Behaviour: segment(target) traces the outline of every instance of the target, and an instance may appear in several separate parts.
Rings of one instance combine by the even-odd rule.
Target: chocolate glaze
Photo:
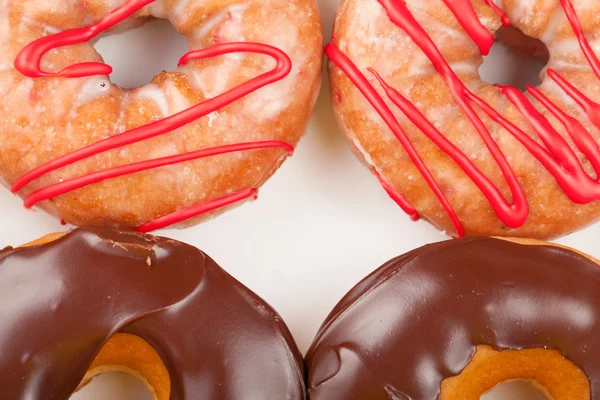
[[[262,300],[225,272],[209,257],[194,247],[172,240],[133,233],[125,233],[106,228],[81,228],[52,243],[35,247],[3,250],[0,254],[0,368],[0,399],[67,399],[77,387],[98,352],[114,332],[125,332],[140,336],[154,347],[169,370],[172,388],[171,400],[213,399],[224,400],[304,399],[305,394],[302,359],[287,328],[276,313]]]
[[[327,318],[307,355],[309,375],[309,396],[311,400],[362,399],[426,400],[438,398],[442,380],[459,374],[466,367],[479,345],[489,345],[496,349],[550,348],[558,350],[586,373],[590,381],[592,398],[600,399],[600,268],[590,260],[570,250],[547,246],[526,246],[489,238],[469,238],[426,246],[390,261],[360,283],[346,295]]]

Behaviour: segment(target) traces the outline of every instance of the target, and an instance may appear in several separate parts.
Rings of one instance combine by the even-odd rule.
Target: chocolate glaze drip
[[[225,272],[209,257],[194,247],[168,239],[101,228],[82,228],[74,231],[57,241],[37,247],[4,250],[0,255],[0,390],[0,399],[67,399],[77,387],[91,363],[106,341],[117,331],[141,336],[154,347],[169,370],[172,388],[171,400],[212,399],[274,399],[303,399],[305,395],[302,359],[287,328],[276,313],[262,300]]]
[[[600,399],[600,294],[600,270],[596,264],[575,252],[551,246],[526,246],[489,238],[469,238],[426,246],[390,261],[360,283],[346,295],[327,318],[307,355],[309,374],[309,396],[311,400],[362,399],[426,400],[438,398],[442,380],[459,374],[466,367],[479,345],[489,345],[496,349],[550,348],[558,350],[586,373],[590,380],[592,398]]]

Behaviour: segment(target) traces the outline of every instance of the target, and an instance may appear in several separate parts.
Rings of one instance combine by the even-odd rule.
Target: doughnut
[[[217,399],[222,400],[273,399],[304,400],[305,396],[303,360],[288,329],[278,314],[265,302],[225,272],[208,256],[194,247],[169,239],[108,228],[80,228],[62,236],[50,236],[20,249],[7,248],[0,253],[0,309],[4,318],[0,333],[0,366],[5,373],[0,377],[0,399],[65,399],[100,373],[115,371],[129,373],[139,378],[147,387],[155,400]]]
[[[530,239],[513,240],[496,238],[470,237],[425,246],[389,261],[353,288],[335,307],[321,327],[306,357],[308,373],[308,392],[310,400],[365,399],[476,400],[499,384],[507,381],[522,380],[530,382],[550,399],[587,400],[600,396],[600,341],[596,332],[600,329],[599,261],[573,250]]]
[[[600,62],[597,50],[600,33],[600,2],[579,0],[343,0],[338,10],[332,42],[325,47],[330,63],[331,98],[338,122],[356,153],[374,173],[392,199],[415,220],[422,218],[452,236],[501,236],[546,239],[573,232],[594,222],[600,217],[600,117]],[[481,81],[478,69],[494,43],[497,30],[501,41],[549,62],[541,75],[542,82],[538,87],[528,86],[524,93],[514,87],[494,85]]]
[[[44,1],[2,0],[0,10],[0,114],[0,182],[22,197],[27,208],[36,206],[73,225],[112,226],[146,232],[172,225],[190,226],[257,196],[258,188],[277,170],[303,135],[320,87],[322,35],[318,10],[315,0],[106,0]],[[168,19],[179,33],[189,38],[191,51],[181,57],[177,71],[159,73],[147,86],[126,90],[110,82],[111,68],[92,47],[99,35],[138,26],[153,18]]]

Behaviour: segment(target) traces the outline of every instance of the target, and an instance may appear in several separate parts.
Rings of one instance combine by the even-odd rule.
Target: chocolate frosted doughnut
[[[525,245],[492,238],[469,238],[426,246],[390,261],[361,282],[344,297],[327,318],[307,355],[309,379],[309,398],[313,400],[361,399],[450,399],[475,400],[501,382],[520,379],[533,382],[554,399],[600,399],[600,322],[598,317],[600,308],[600,270],[594,261],[574,251],[539,242],[534,245]]]
[[[226,399],[305,399],[302,359],[287,328],[277,313],[262,300],[226,273],[209,257],[194,247],[168,239],[107,229],[82,228],[50,243],[25,248],[7,249],[0,253],[0,370],[0,399],[66,399],[79,387],[99,373],[115,370],[133,373],[148,385],[153,397],[160,400]]]

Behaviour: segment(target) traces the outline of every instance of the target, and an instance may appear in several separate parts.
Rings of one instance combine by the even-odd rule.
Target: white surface
[[[387,260],[424,244],[445,239],[444,235],[425,222],[413,223],[388,197],[372,174],[356,160],[335,124],[329,102],[328,86],[325,82],[309,131],[296,153],[262,189],[258,201],[246,205],[205,224],[184,231],[168,230],[160,233],[192,244],[206,251],[234,276],[269,302],[281,314],[293,333],[301,350],[306,350],[323,319],[340,298],[363,277]],[[98,46],[103,54],[116,68],[117,82],[129,86],[143,84],[162,68],[174,67],[176,61],[185,50],[185,43],[172,32],[165,23],[153,23],[141,31],[104,39]],[[24,210],[19,199],[2,190],[0,194],[0,219],[3,227],[0,232],[0,246],[21,244],[48,233],[65,229],[57,221],[41,212],[31,212]],[[600,224],[562,239],[560,243],[576,247],[600,258],[597,240],[600,234]],[[95,400],[106,397],[115,400],[136,398],[124,391],[119,395],[101,391],[110,383],[121,382],[119,376],[115,375],[73,397],[79,400]],[[335,0],[320,0],[327,39],[330,35]],[[122,54],[131,54],[132,48],[143,49],[132,58]],[[177,45],[169,46],[164,34],[176,41]],[[147,65],[158,66],[147,71]],[[145,43],[133,43],[132,38]],[[500,67],[503,63],[490,63]],[[128,64],[124,60],[136,60]]]

